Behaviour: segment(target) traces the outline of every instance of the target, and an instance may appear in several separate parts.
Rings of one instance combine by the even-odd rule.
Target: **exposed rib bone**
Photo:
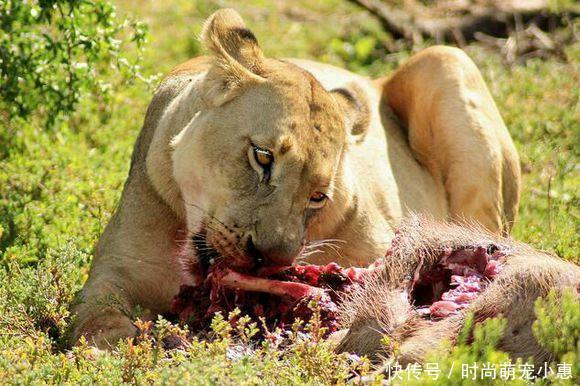
[[[325,297],[326,293],[323,289],[311,286],[306,284],[267,279],[242,274],[225,268],[224,274],[221,278],[220,283],[225,287],[232,289],[239,289],[247,291],[260,292],[289,297],[294,300],[298,300],[305,297]]]

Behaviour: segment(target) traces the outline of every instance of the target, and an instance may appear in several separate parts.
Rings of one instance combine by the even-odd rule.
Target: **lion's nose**
[[[265,265],[292,265],[299,251],[300,247],[295,248],[288,244],[282,245],[264,245],[256,241],[250,236],[249,236],[246,243],[246,252],[253,258],[254,262],[257,267]]]

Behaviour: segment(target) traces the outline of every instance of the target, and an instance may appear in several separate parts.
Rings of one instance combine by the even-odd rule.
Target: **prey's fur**
[[[386,258],[384,271],[367,283],[366,289],[354,294],[342,306],[342,324],[350,328],[338,346],[338,350],[367,355],[372,358],[393,358],[392,347],[398,347],[395,358],[403,365],[422,362],[427,354],[441,348],[444,341],[453,343],[462,329],[468,313],[473,313],[474,323],[479,323],[490,317],[502,316],[506,319],[507,325],[499,347],[514,357],[526,360],[532,356],[537,364],[551,361],[550,354],[537,341],[532,332],[532,325],[535,320],[534,303],[538,297],[546,296],[550,290],[562,291],[566,287],[578,294],[580,287],[580,268],[576,265],[507,238],[496,236],[474,225],[442,223],[413,215],[402,224],[391,251]],[[471,245],[495,245],[507,254],[505,264],[501,272],[487,287],[481,295],[459,314],[435,322],[427,320],[414,312],[409,291],[409,283],[418,272],[427,270],[439,261],[442,251],[448,248],[455,249]],[[390,344],[386,346],[380,343],[384,334],[389,337]]]

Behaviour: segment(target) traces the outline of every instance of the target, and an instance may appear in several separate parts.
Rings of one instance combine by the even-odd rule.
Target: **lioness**
[[[225,258],[233,268],[270,264],[290,264],[299,256],[307,256],[313,264],[334,260],[343,265],[364,265],[384,254],[401,218],[410,212],[426,213],[437,219],[468,218],[479,222],[493,232],[507,233],[515,217],[519,199],[520,174],[518,157],[514,145],[478,69],[461,49],[435,46],[420,52],[389,77],[371,80],[332,66],[303,60],[265,58],[255,37],[235,11],[226,9],[214,13],[203,26],[202,41],[213,56],[195,58],[176,67],[160,84],[147,111],[144,126],[135,145],[130,171],[118,208],[99,241],[89,278],[74,309],[77,319],[72,339],[85,335],[96,346],[105,347],[136,332],[126,312],[138,304],[154,315],[166,311],[180,284],[190,279],[182,275],[178,256],[185,251]],[[102,300],[117,297],[118,307]]]

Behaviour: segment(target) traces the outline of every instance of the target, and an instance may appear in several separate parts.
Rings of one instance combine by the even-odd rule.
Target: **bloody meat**
[[[367,268],[343,268],[334,262],[324,266],[308,265],[281,267],[265,267],[252,275],[234,271],[221,262],[210,267],[202,284],[196,286],[182,285],[179,293],[173,300],[171,311],[195,331],[206,329],[217,312],[221,312],[226,315],[236,308],[240,309],[241,314],[248,315],[254,319],[263,318],[268,329],[280,328],[284,330],[293,324],[297,318],[308,323],[315,310],[309,305],[312,301],[316,302],[321,321],[321,325],[327,329],[327,334],[337,331],[339,327],[337,310],[343,296],[350,293],[360,287],[366,277],[374,272],[374,266]]]
[[[367,268],[344,268],[335,263],[321,266],[315,265],[302,265],[283,267],[266,267],[250,274],[235,271],[228,267],[223,260],[204,269],[197,265],[192,268],[205,279],[198,285],[182,285],[172,304],[171,312],[194,331],[203,331],[208,328],[214,315],[219,312],[225,315],[237,308],[254,320],[264,319],[266,328],[271,331],[276,328],[288,329],[298,318],[307,323],[315,311],[310,305],[312,301],[316,302],[321,324],[329,335],[341,328],[338,316],[339,305],[345,297],[364,287],[365,280],[382,269],[389,270],[380,259]],[[499,272],[504,261],[504,253],[494,246],[467,246],[442,251],[437,259],[438,263],[426,270],[419,272],[413,281],[409,300],[420,314],[432,319],[443,318],[460,312],[484,290],[486,286]]]

